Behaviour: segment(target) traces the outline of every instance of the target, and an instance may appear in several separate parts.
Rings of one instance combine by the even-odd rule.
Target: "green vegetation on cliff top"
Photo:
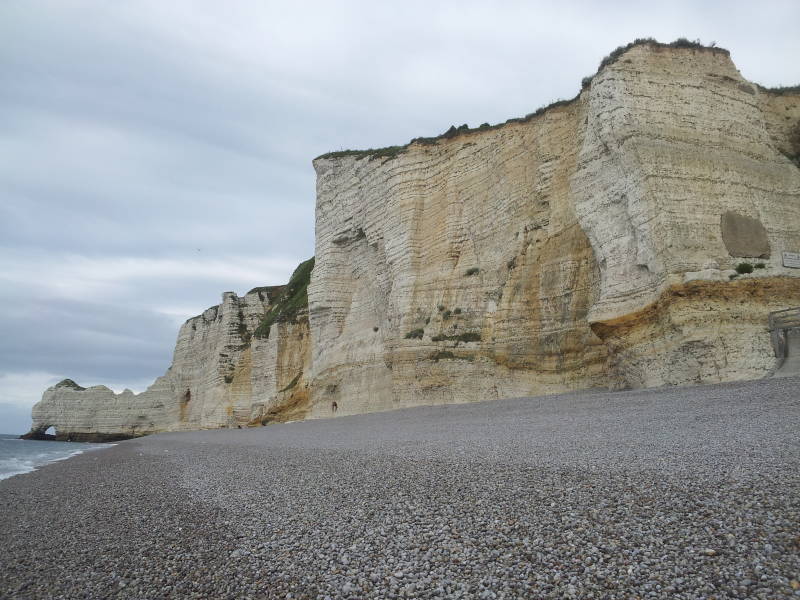
[[[68,378],[57,383],[54,387],[67,387],[79,391],[83,391],[87,389],[79,385],[74,381]]]
[[[257,293],[261,300],[267,299],[270,302],[274,301],[280,293],[284,290],[285,286],[259,286],[261,287],[256,287],[248,291],[246,295]]]
[[[509,119],[503,123],[492,125],[485,123],[475,128],[470,128],[466,123],[458,127],[452,126],[445,132],[435,137],[421,137],[415,138],[405,145],[363,150],[341,150],[320,155],[314,160],[348,157],[390,160],[406,152],[412,144],[431,145],[438,143],[441,139],[449,139],[468,134],[500,128],[511,123],[523,123],[537,117],[554,108],[571,104],[580,94],[569,100],[560,99],[522,117]],[[616,62],[622,55],[635,46],[646,45],[659,48],[683,48],[712,51],[729,54],[728,50],[716,47],[713,42],[710,46],[703,45],[699,40],[691,41],[685,38],[680,38],[670,43],[661,43],[652,38],[639,38],[626,45],[618,47],[601,61],[596,74],[582,79],[582,89],[587,87],[595,76],[604,68]],[[775,93],[788,93],[795,88],[780,88],[783,92]]]
[[[271,325],[277,322],[294,322],[300,310],[307,308],[308,304],[307,290],[310,280],[310,276],[315,264],[315,257],[303,262],[296,268],[284,290],[267,312],[254,332],[254,336],[258,338],[268,338]]]

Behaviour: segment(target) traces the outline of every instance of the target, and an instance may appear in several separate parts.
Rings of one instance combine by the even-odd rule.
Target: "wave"
[[[30,452],[30,447],[22,446],[17,448],[23,448],[28,451],[22,453],[16,453],[10,456],[0,456],[0,480],[31,472],[45,465],[52,463],[69,459],[85,452],[111,446],[115,444],[93,444],[78,448],[65,449],[60,447],[46,450]],[[58,442],[41,442],[45,444],[58,444]]]

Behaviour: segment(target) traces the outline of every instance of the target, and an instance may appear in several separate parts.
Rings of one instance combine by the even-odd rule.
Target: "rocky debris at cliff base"
[[[0,597],[341,599],[346,598],[795,598],[800,562],[800,510],[798,378],[732,384],[616,393],[600,392],[454,406],[441,406],[253,429],[164,434],[136,440],[0,482],[0,527],[4,534],[4,550],[0,555]]]
[[[53,441],[57,440],[56,439],[56,435],[52,434],[46,433],[40,429],[35,429],[18,437],[23,440]]]

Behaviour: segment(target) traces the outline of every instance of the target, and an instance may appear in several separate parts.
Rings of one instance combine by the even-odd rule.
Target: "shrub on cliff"
[[[721,48],[717,48],[714,41],[710,45],[705,45],[699,40],[689,40],[683,36],[670,43],[661,43],[651,37],[645,38],[637,38],[632,42],[618,47],[608,55],[601,60],[597,71],[594,75],[583,78],[582,83],[582,88],[587,87],[592,81],[595,75],[600,72],[603,68],[614,63],[624,54],[629,50],[636,46],[643,45],[648,45],[656,47],[669,48],[704,49],[708,49],[728,54],[728,50]]]
[[[456,340],[462,342],[468,343],[469,342],[476,342],[481,341],[481,337],[480,333],[474,332],[468,332],[456,336]]]
[[[310,276],[315,264],[315,258],[314,257],[302,263],[296,268],[284,290],[265,315],[254,332],[254,336],[258,338],[268,338],[271,325],[277,322],[294,322],[299,311],[306,308],[308,304],[307,288],[310,281]]]
[[[73,389],[77,391],[83,391],[87,389],[79,385],[74,381],[68,378],[57,383],[54,387],[67,387]]]
[[[783,152],[784,156],[790,160],[795,166],[800,167],[800,153],[794,154]]]
[[[406,339],[419,339],[423,338],[424,334],[424,330],[422,329],[415,329],[413,330],[408,332],[405,336]]]
[[[598,68],[598,71],[607,66],[614,63],[626,52],[635,46],[644,45],[650,45],[660,47],[696,49],[716,48],[714,42],[708,46],[704,45],[699,39],[695,40],[690,40],[684,37],[679,38],[670,43],[661,43],[651,37],[646,38],[637,38],[632,42],[626,45],[618,47],[608,55],[603,58]],[[718,49],[724,53],[728,50]]]
[[[766,91],[772,94],[777,95],[792,95],[800,93],[800,85],[790,86],[765,87],[760,85],[756,84],[762,91]]]
[[[368,158],[371,160],[382,158],[391,159],[407,151],[408,147],[406,144],[402,146],[391,146],[377,149],[357,150],[343,150],[331,152],[319,156],[314,160],[321,159],[328,159],[352,156],[358,158]]]
[[[753,272],[754,268],[752,264],[745,262],[743,262],[738,264],[735,268],[736,272],[740,274],[745,274]]]
[[[287,392],[288,391],[295,387],[299,381],[301,376],[302,376],[302,371],[300,371],[283,389],[279,390],[279,393]]]
[[[481,337],[480,333],[474,332],[467,332],[457,335],[453,335],[437,334],[430,339],[434,342],[447,341],[464,342],[464,343],[481,341]]]

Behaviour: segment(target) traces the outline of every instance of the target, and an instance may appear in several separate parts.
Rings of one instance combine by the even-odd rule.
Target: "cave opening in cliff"
[[[181,421],[186,421],[188,418],[188,411],[189,413],[188,405],[191,399],[191,391],[187,388],[185,392],[182,396],[179,406],[179,417]]]
[[[56,435],[56,431],[54,426],[49,426],[43,433],[46,435],[51,435],[55,436]]]

